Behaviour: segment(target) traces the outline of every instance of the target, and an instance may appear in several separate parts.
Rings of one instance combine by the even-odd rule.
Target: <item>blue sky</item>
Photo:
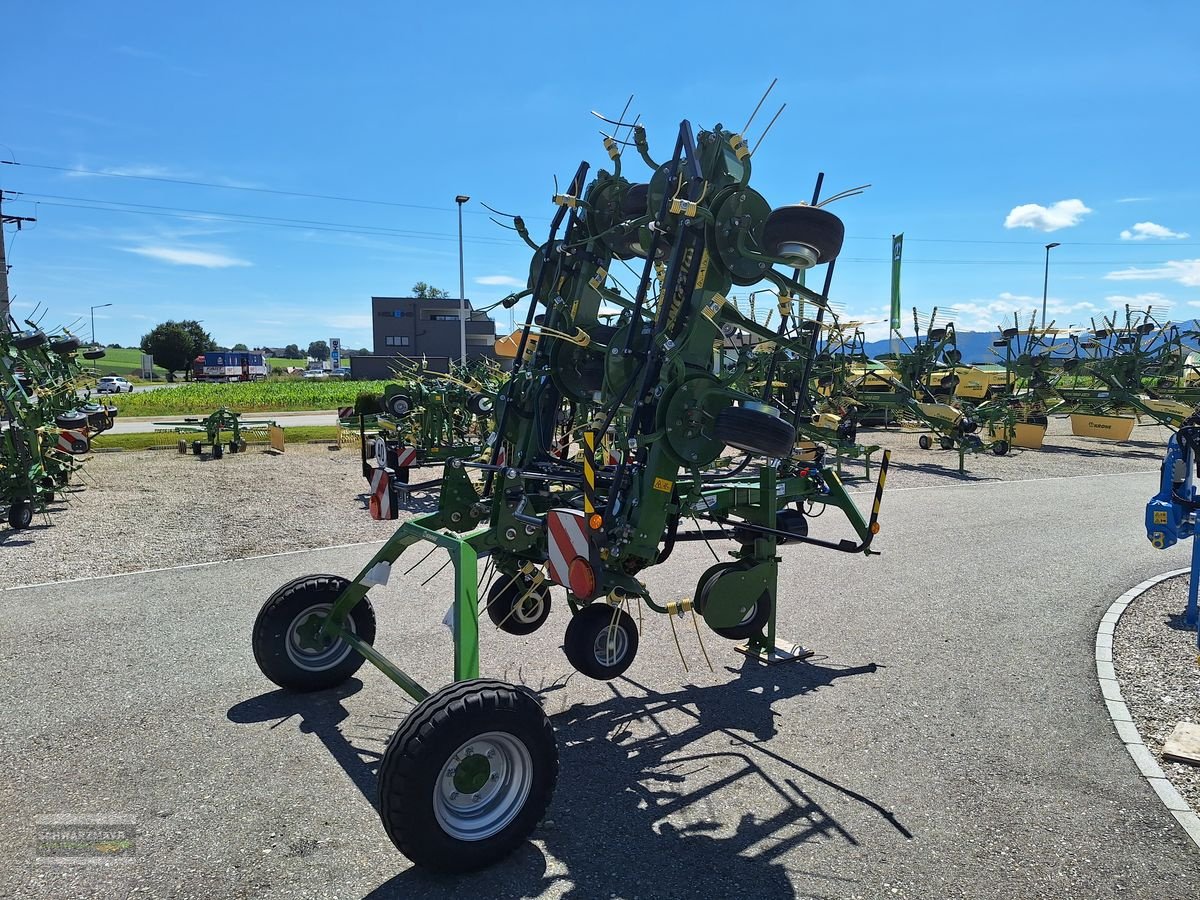
[[[565,183],[582,158],[606,163],[592,109],[616,117],[631,93],[656,155],[666,157],[680,119],[740,128],[771,78],[780,80],[749,135],[752,144],[780,103],[788,106],[755,155],[753,184],[776,207],[808,197],[816,172],[826,172],[826,192],[870,182],[868,193],[833,205],[848,233],[831,297],[855,316],[874,320],[887,314],[890,234],[905,232],[904,306],[948,310],[961,329],[993,327],[1002,316],[1040,306],[1045,242],[1059,241],[1050,269],[1050,317],[1072,324],[1129,302],[1154,304],[1179,319],[1200,315],[1200,116],[1200,9],[1193,3],[875,3],[833,4],[692,3],[676,12],[661,4],[384,3],[216,2],[202,4],[56,2],[15,5],[5,13],[5,96],[0,155],[23,166],[0,166],[0,188],[22,193],[4,212],[38,217],[37,225],[9,238],[10,288],[21,314],[39,300],[53,311],[45,323],[72,321],[97,303],[97,338],[129,344],[163,318],[198,318],[220,343],[280,344],[340,336],[348,346],[369,345],[369,296],[404,294],[419,279],[458,292],[455,194],[471,195],[464,217],[467,293],[478,306],[493,302],[526,277],[530,253],[517,238],[492,224],[477,201],[524,216],[535,235],[547,228],[554,175]],[[64,172],[39,165],[382,201],[372,204]],[[179,210],[274,218],[281,227],[187,216]]]

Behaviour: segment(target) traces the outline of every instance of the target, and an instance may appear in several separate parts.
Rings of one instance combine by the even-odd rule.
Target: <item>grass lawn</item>
[[[222,406],[243,413],[277,412],[307,410],[331,410],[341,406],[352,406],[361,392],[382,393],[387,381],[344,381],[340,379],[318,380],[299,379],[274,381],[220,384],[196,383],[131,394],[111,395],[111,400],[124,416],[208,415]]]
[[[187,440],[189,444],[204,435],[163,432],[151,433],[119,434],[102,434],[93,440],[92,444],[97,449],[107,449],[142,450],[162,446],[175,447],[181,438]],[[337,426],[299,426],[285,428],[285,442],[290,443],[301,443],[317,440],[335,441],[337,437]],[[252,446],[269,443],[265,436],[254,435],[246,440]]]

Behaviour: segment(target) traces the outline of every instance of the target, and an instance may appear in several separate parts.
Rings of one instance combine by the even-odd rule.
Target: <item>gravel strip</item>
[[[36,516],[33,528],[19,532],[0,527],[0,543],[6,564],[0,572],[0,588],[365,541],[384,540],[395,532],[395,523],[371,519],[360,496],[367,490],[357,449],[305,444],[289,446],[280,457],[255,448],[217,460],[156,450],[96,454],[87,463],[75,489],[49,507],[48,516]],[[413,483],[438,475],[434,470],[413,471]]]
[[[86,464],[78,487],[21,533],[0,525],[0,543],[8,563],[0,574],[0,588],[388,538],[396,524],[371,520],[360,497],[366,490],[357,449],[297,444],[277,458],[257,448],[216,460],[163,450],[98,453]],[[967,473],[958,474],[956,452],[918,449],[916,431],[861,430],[860,441],[893,449],[889,489],[1157,470],[1165,445],[1167,431],[1156,426],[1139,428],[1131,442],[1117,444],[1070,436],[1067,419],[1054,419],[1043,451],[1016,451],[1002,458],[989,453],[966,457]],[[419,495],[401,514],[405,517],[434,509],[436,494]],[[851,461],[843,469],[852,490],[866,490],[861,464]],[[411,472],[414,484],[438,477],[440,467]],[[876,478],[881,455],[876,453],[871,475]]]
[[[1200,814],[1200,767],[1164,759],[1161,754],[1163,745],[1178,722],[1200,723],[1200,667],[1197,663],[1196,631],[1183,625],[1189,576],[1181,575],[1155,585],[1132,602],[1118,622],[1113,641],[1114,664],[1122,694],[1143,740],[1171,782],[1193,809]]]

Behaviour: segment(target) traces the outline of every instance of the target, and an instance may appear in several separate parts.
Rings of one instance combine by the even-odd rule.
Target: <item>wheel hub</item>
[[[288,658],[297,666],[310,671],[321,671],[337,665],[351,652],[351,646],[336,635],[322,634],[322,628],[332,609],[332,604],[325,603],[312,605],[295,617],[287,631],[285,647]],[[348,617],[344,626],[351,632],[355,631],[353,619]]]
[[[623,629],[619,627],[610,625],[600,631],[595,640],[593,648],[597,661],[606,666],[613,666],[624,657],[628,647],[628,640]]]
[[[483,840],[501,831],[519,814],[531,790],[533,778],[532,757],[524,742],[507,732],[487,732],[464,743],[450,756],[434,789],[434,813],[441,827],[455,839],[472,841]]]

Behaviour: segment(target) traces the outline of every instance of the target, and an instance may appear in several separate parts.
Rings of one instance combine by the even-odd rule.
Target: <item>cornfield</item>
[[[382,393],[387,381],[296,380],[220,384],[198,383],[114,396],[112,401],[124,416],[165,416],[210,413],[223,406],[238,412],[251,413],[302,410],[328,410],[343,406],[353,406],[358,394],[364,392]]]

